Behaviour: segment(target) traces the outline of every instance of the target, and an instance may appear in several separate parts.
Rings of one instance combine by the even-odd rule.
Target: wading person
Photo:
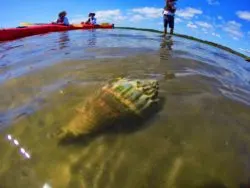
[[[164,37],[167,33],[167,29],[168,25],[170,29],[170,34],[173,34],[174,30],[174,18],[176,10],[176,8],[175,4],[176,0],[166,0],[166,6],[164,8],[163,13],[164,29]]]

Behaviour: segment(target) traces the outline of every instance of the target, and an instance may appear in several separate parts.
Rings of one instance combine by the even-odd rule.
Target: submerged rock
[[[155,105],[158,103],[158,93],[159,85],[156,80],[137,80],[121,79],[117,79],[112,81],[107,84],[94,94],[86,100],[82,108],[78,109],[78,113],[74,119],[67,125],[61,128],[57,136],[61,139],[65,140],[77,138],[81,136],[86,135],[97,132],[110,126],[115,126],[122,122],[127,125],[123,126],[129,126],[130,120],[139,119],[143,119],[152,113],[153,113]]]

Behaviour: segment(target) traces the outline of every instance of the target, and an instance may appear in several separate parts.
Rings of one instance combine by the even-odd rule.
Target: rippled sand
[[[232,88],[238,85],[232,83],[228,88],[223,80],[234,77],[235,73],[224,67],[219,67],[193,59],[187,57],[187,53],[177,50],[171,51],[171,42],[159,41],[160,49],[153,51],[140,51],[128,57],[95,59],[91,60],[73,60],[63,61],[21,76],[17,78],[10,78],[0,85],[0,113],[2,129],[0,143],[0,187],[6,188],[21,187],[41,187],[47,183],[54,188],[144,188],[215,187],[237,187],[241,184],[247,183],[250,168],[250,131],[249,127],[250,117],[250,108],[242,95]],[[67,125],[76,114],[75,108],[102,85],[110,79],[122,76],[133,78],[155,78],[159,80],[160,88],[160,97],[164,98],[163,108],[151,119],[137,129],[126,131],[106,132],[95,137],[88,138],[79,142],[67,145],[60,145],[56,138],[52,136],[61,126]],[[122,51],[124,54],[123,48],[116,48],[107,52],[107,49],[91,50],[100,55],[113,53],[118,54]],[[7,139],[8,133],[19,141],[20,146],[16,146]],[[22,146],[30,155],[30,159],[25,158],[19,151]],[[238,95],[238,99],[225,95],[223,91]],[[205,71],[213,76],[204,73]]]

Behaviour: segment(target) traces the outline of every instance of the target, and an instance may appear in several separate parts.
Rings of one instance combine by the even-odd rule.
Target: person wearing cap
[[[65,16],[67,15],[66,11],[63,11],[58,14],[58,18],[56,22],[56,24],[64,25],[69,26],[69,22],[67,17]]]
[[[89,15],[89,18],[86,23],[89,24],[91,24],[96,25],[97,23],[97,21],[95,17],[95,13],[89,13],[88,17]]]

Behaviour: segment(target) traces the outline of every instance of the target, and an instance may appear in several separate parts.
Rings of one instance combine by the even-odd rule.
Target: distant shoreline
[[[204,40],[199,39],[191,36],[180,34],[176,34],[175,32],[174,36],[176,36],[192,40],[207,44],[224,50],[236,55],[237,55],[243,58],[247,61],[250,61],[250,57],[247,56],[228,47],[212,42]],[[115,27],[115,29],[123,29],[136,30],[152,32],[157,33],[163,33],[163,32],[158,30],[152,29],[141,28],[127,27]]]

